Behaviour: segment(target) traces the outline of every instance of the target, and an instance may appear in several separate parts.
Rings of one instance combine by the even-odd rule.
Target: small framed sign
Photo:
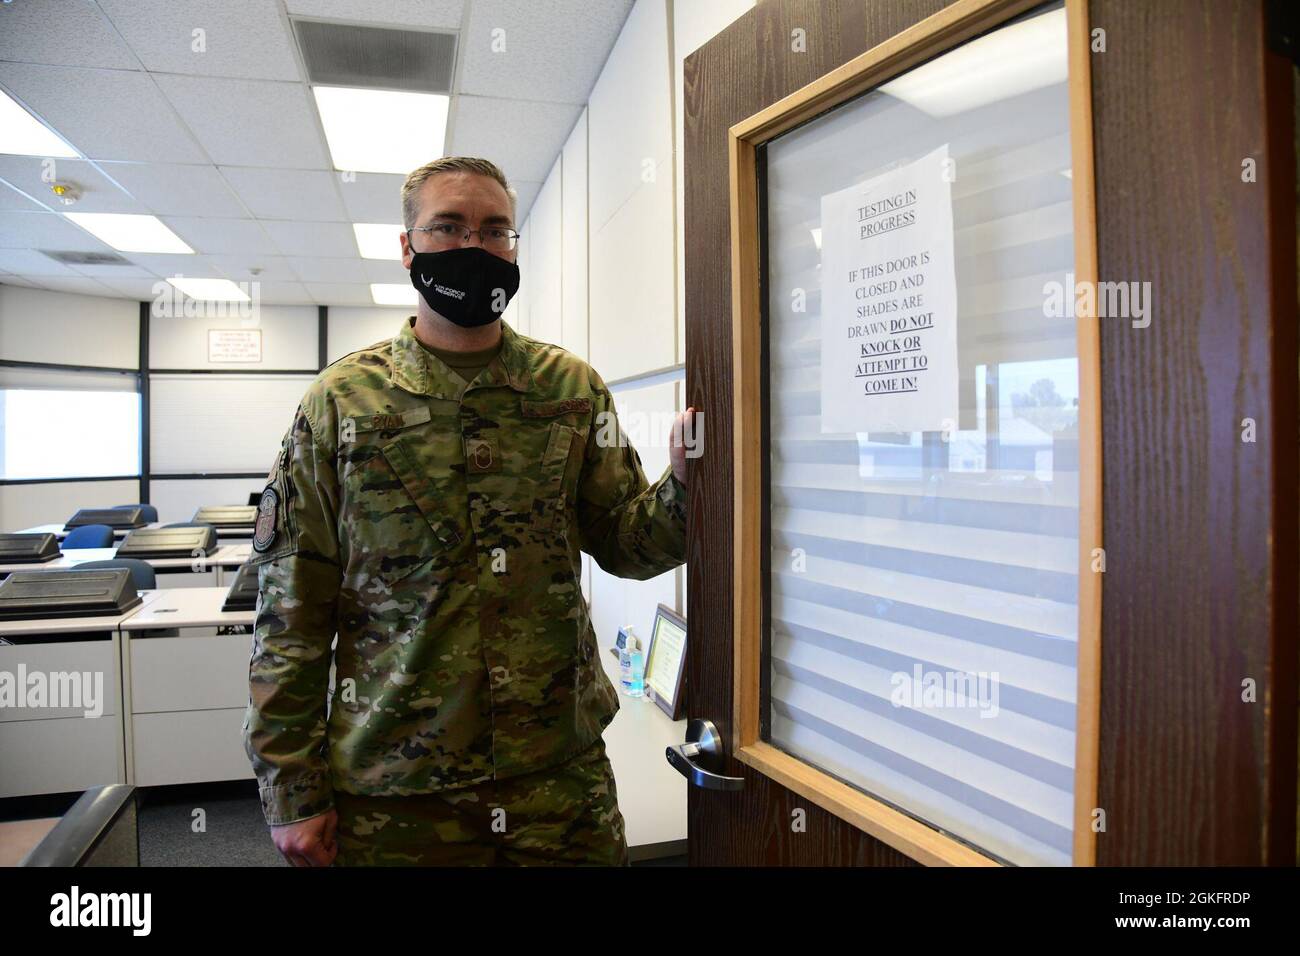
[[[209,329],[208,334],[208,362],[213,363],[260,363],[262,359],[262,346],[261,329]]]
[[[662,603],[657,606],[655,621],[645,659],[645,689],[660,708],[673,720],[681,719],[684,711],[684,674],[687,634],[686,619]]]

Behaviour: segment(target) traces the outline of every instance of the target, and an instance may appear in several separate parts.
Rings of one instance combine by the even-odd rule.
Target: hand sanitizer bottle
[[[623,693],[628,695],[631,685],[631,650],[634,640],[631,625],[627,625],[622,630],[624,634],[624,644],[619,653],[621,683]]]
[[[631,657],[631,681],[628,696],[634,698],[641,698],[644,694],[644,656],[638,641],[634,646]],[[630,639],[635,641],[635,637]]]

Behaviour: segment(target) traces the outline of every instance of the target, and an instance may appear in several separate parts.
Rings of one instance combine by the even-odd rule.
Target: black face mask
[[[488,324],[501,316],[520,284],[520,273],[517,265],[477,246],[468,246],[436,252],[417,252],[413,254],[410,272],[412,282],[431,309],[459,326],[474,327]]]

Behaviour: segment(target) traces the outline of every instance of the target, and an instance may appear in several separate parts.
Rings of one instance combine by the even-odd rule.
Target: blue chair
[[[93,524],[74,528],[68,533],[60,544],[61,550],[74,549],[107,548],[113,546],[114,538],[113,529],[107,525]]]
[[[156,576],[154,568],[146,562],[138,559],[123,558],[107,559],[81,563],[76,565],[74,570],[125,568],[129,570],[134,584],[137,590],[156,589]]]
[[[147,523],[154,523],[159,520],[156,506],[140,503],[114,506],[114,509],[125,509],[138,507],[142,509],[142,518]]]

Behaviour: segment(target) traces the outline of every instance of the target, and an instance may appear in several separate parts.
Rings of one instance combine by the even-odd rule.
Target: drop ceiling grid
[[[370,305],[369,282],[406,282],[399,262],[360,259],[351,230],[351,222],[399,222],[401,176],[362,173],[349,182],[334,172],[288,18],[302,16],[398,28],[460,30],[446,153],[489,156],[501,165],[519,194],[518,220],[522,223],[577,118],[632,6],[632,0],[536,0],[525,5],[508,0],[258,0],[237,6],[225,0],[44,0],[39,18],[28,3],[0,6],[0,85],[72,143],[88,159],[56,161],[57,173],[84,188],[77,211],[153,213],[196,249],[197,256],[123,255],[135,265],[121,268],[65,266],[34,250],[106,251],[109,247],[61,218],[41,179],[42,158],[0,155],[0,208],[0,269],[7,280],[99,295],[139,298],[160,278],[181,274],[248,280],[259,267],[263,303]],[[492,52],[493,29],[505,29],[506,52]],[[195,28],[204,29],[205,53],[190,50]]]

